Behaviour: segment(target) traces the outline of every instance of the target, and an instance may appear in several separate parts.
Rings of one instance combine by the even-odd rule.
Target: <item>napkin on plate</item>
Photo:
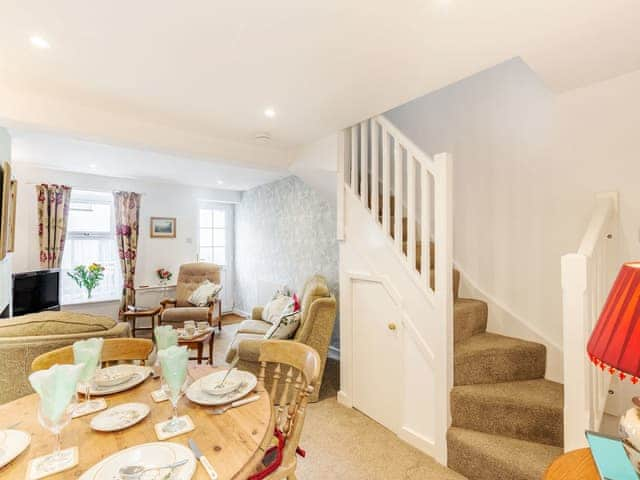
[[[159,351],[158,354],[162,370],[163,377],[170,389],[174,400],[180,395],[181,389],[185,382],[187,374],[188,359],[189,355],[187,347],[172,346]]]
[[[104,340],[103,338],[89,338],[91,339],[77,341],[73,343],[74,364],[83,364],[84,367],[82,371],[81,379],[86,381],[92,376],[96,369],[101,357]]]
[[[51,422],[56,423],[61,417],[76,392],[77,384],[83,369],[83,365],[59,365],[55,364],[47,370],[36,371],[29,376],[29,380],[32,386],[39,396],[42,406],[42,412]]]
[[[178,337],[178,332],[172,326],[168,325],[154,327],[154,332],[156,340],[157,349],[162,350],[177,345]]]

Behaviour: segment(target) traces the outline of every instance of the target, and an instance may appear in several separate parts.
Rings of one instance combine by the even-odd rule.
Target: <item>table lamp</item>
[[[634,385],[638,383],[640,375],[640,262],[631,262],[623,264],[615,281],[587,346],[587,350],[590,360],[600,369],[618,377],[622,380],[630,380]],[[627,411],[620,420],[619,431],[625,442],[625,448],[636,470],[640,473],[640,397],[636,397],[632,400],[636,406]]]

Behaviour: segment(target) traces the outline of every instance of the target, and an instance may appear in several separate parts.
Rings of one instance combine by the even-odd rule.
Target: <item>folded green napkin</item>
[[[175,403],[179,397],[181,389],[185,382],[187,374],[188,359],[189,355],[187,347],[171,346],[158,352],[163,376],[164,380],[171,390],[172,399]]]
[[[57,364],[46,370],[36,371],[29,376],[29,380],[32,386],[39,396],[42,406],[41,410],[45,417],[50,420],[54,424],[58,422],[76,392],[77,386],[83,367],[82,365],[57,365]]]
[[[82,364],[84,367],[82,371],[80,379],[86,382],[92,378],[96,370],[101,358],[102,351],[104,340],[101,338],[92,338],[85,340],[77,341],[73,343],[74,363],[77,365]]]
[[[159,350],[163,350],[169,347],[177,345],[178,337],[178,333],[172,326],[168,325],[154,327],[154,332],[156,341],[157,349]]]

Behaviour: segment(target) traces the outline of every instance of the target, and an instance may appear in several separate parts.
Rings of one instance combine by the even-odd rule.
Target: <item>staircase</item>
[[[544,379],[546,350],[544,345],[486,332],[488,312],[487,305],[480,300],[459,298],[454,303],[454,386],[450,394],[452,423],[447,435],[448,466],[471,480],[540,480],[549,464],[563,452],[563,385]]]
[[[429,322],[452,322],[453,351],[448,347],[443,350],[453,357],[453,378],[449,378],[451,426],[444,425],[442,435],[448,466],[471,480],[539,480],[550,463],[563,452],[563,386],[545,379],[546,347],[540,344],[487,332],[488,306],[484,301],[459,297],[460,273],[453,267],[450,254],[451,243],[450,214],[443,213],[450,208],[451,174],[450,165],[437,156],[433,160],[416,147],[384,117],[377,117],[348,129],[344,158],[339,181],[347,186],[339,192],[339,205],[344,202],[340,195],[353,194],[390,241],[389,247],[399,254],[408,274],[412,276],[431,303],[446,299],[447,305],[453,304],[453,313],[423,312],[424,319]],[[438,342],[452,341],[449,333],[443,340],[421,337],[434,350]],[[436,416],[447,417],[445,408],[438,410]],[[436,368],[450,369],[446,360]],[[345,312],[344,324],[352,321]],[[435,458],[444,460],[435,450]],[[414,335],[418,328],[414,327],[410,333]]]

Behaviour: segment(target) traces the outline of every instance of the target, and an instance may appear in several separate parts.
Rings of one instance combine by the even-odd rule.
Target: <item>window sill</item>
[[[108,297],[103,297],[101,298],[94,298],[90,299],[86,298],[82,299],[62,300],[61,305],[62,307],[69,306],[74,306],[89,305],[115,302],[119,302],[121,298],[119,297],[112,298]]]

